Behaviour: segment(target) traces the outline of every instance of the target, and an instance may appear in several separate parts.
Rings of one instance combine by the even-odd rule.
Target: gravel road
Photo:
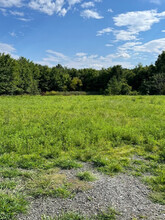
[[[98,173],[96,170],[94,170],[90,164],[84,164],[83,168],[78,169],[74,170],[63,170],[59,173],[65,173],[68,179],[74,178],[77,172],[88,170],[93,173],[97,176],[97,180],[90,183],[91,187],[88,191],[78,191],[74,198],[63,199],[57,198],[40,198],[35,200],[31,200],[31,203],[29,211],[27,215],[19,215],[18,218],[20,220],[40,220],[42,215],[51,216],[59,215],[61,212],[74,211],[81,213],[86,216],[89,216],[97,214],[99,210],[105,210],[109,207],[112,207],[121,214],[117,216],[117,220],[123,220],[142,219],[142,217],[149,220],[165,220],[165,206],[160,205],[152,202],[148,198],[150,191],[138,178],[124,174],[120,174],[116,176],[112,177]]]

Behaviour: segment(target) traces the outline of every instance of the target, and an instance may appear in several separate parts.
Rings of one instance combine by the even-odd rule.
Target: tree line
[[[21,56],[18,60],[14,59],[9,55],[4,54],[0,54],[0,95],[10,95],[33,94],[39,94],[52,91],[84,91],[98,94],[115,95],[127,95],[131,94],[154,95],[165,95],[165,50],[158,57],[154,65],[144,66],[140,64],[132,69],[122,68],[122,66],[118,65],[105,69],[97,70],[90,68],[86,68],[78,70],[74,68],[68,68],[64,67],[59,64],[56,66],[51,68],[47,66],[43,66],[39,64],[35,64],[31,61]]]

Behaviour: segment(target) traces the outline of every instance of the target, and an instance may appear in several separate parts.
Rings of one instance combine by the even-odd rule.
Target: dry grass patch
[[[72,191],[76,193],[89,190],[92,188],[91,184],[87,183],[86,181],[82,181],[76,178],[75,178],[68,180],[68,188]]]
[[[69,196],[70,194],[70,193],[67,188],[66,177],[66,175],[65,174],[61,174],[51,171],[47,173],[41,173],[35,176],[30,180],[28,181],[26,185],[26,189],[27,193],[34,197],[46,196],[57,197],[63,197],[65,198]]]

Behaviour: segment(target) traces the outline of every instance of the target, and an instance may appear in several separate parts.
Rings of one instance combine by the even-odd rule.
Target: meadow
[[[71,186],[65,181],[65,177],[56,174],[57,169],[69,169],[82,166],[80,162],[90,162],[99,171],[112,176],[122,172],[139,178],[153,190],[150,199],[161,204],[165,204],[165,100],[164,96],[99,96],[1,96],[0,99],[0,219],[12,219],[19,213],[25,211],[27,206],[27,196],[37,197],[42,196],[58,196],[65,197],[72,196]],[[90,179],[90,174],[85,174],[85,179],[87,175]],[[55,181],[50,183],[50,179]]]

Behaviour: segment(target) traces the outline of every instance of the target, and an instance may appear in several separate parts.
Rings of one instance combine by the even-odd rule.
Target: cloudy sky
[[[0,0],[0,53],[9,53],[15,58],[22,56],[41,64],[46,65],[53,66],[59,63],[65,66],[70,67],[79,68],[90,67],[98,69],[107,67],[119,64],[125,67],[131,68],[140,63],[144,65],[154,63],[158,56],[165,48],[165,0]]]

